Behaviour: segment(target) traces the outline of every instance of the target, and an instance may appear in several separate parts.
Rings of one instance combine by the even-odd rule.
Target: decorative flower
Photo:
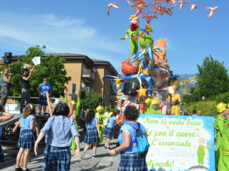
[[[130,26],[130,30],[133,31],[137,30],[138,28],[138,24],[136,24],[132,23]]]

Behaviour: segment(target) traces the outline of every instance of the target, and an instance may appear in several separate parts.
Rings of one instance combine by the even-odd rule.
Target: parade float
[[[116,94],[117,102],[125,100],[127,95],[132,104],[136,102],[140,104],[140,100],[143,104],[143,108],[141,113],[145,113],[145,101],[148,97],[151,98],[153,90],[155,91],[160,104],[166,99],[169,99],[170,103],[178,104],[181,98],[177,98],[174,91],[167,91],[177,86],[177,77],[170,69],[167,58],[166,45],[167,39],[160,39],[155,41],[152,35],[153,30],[150,24],[153,19],[157,19],[164,14],[171,15],[173,14],[173,9],[178,6],[181,11],[185,5],[189,7],[191,11],[200,8],[204,8],[210,10],[208,17],[211,17],[218,7],[207,7],[192,3],[191,0],[184,1],[168,0],[127,0],[126,2],[130,5],[130,9],[136,13],[129,17],[130,24],[130,28],[126,30],[126,35],[120,40],[125,40],[129,38],[130,44],[130,56],[122,62],[122,74],[116,77],[107,75],[103,79],[113,79],[113,90]],[[123,1],[119,1],[108,4],[107,14],[110,15],[112,9],[120,9],[118,5]],[[143,27],[139,25],[140,18],[146,20],[146,25]],[[171,114],[179,115],[179,113],[177,112]],[[175,102],[172,100],[174,95]]]
[[[211,17],[218,7],[206,7],[196,4],[191,3],[191,0],[184,1],[182,0],[126,0],[130,7],[135,13],[129,17],[130,24],[130,28],[126,30],[126,36],[120,39],[123,41],[129,38],[130,44],[130,56],[122,62],[122,74],[116,77],[107,75],[104,79],[113,79],[113,90],[116,94],[117,102],[121,109],[127,100],[130,105],[137,105],[141,114],[138,120],[145,126],[150,146],[146,159],[147,161],[148,170],[199,170],[203,169],[208,170],[214,170],[215,166],[214,149],[214,119],[210,117],[198,117],[176,116],[179,115],[180,110],[178,105],[181,101],[179,96],[176,92],[178,83],[177,78],[170,69],[167,58],[166,45],[166,39],[160,39],[155,41],[152,35],[153,29],[150,24],[153,19],[157,19],[164,14],[172,15],[174,7],[179,7],[180,11],[184,7],[189,7],[191,11],[201,8],[210,10],[208,17]],[[146,107],[152,105],[152,100],[155,104],[155,98],[159,101],[158,104],[162,103],[166,100],[169,104],[171,108],[167,114],[171,114],[175,116],[159,115],[150,115],[146,112]],[[107,11],[109,16],[113,10],[120,9],[118,4],[124,1],[109,3]],[[139,24],[140,18],[146,20],[146,25],[142,27]],[[157,97],[152,97],[154,93]]]

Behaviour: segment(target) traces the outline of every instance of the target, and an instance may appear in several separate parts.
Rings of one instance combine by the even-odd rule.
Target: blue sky
[[[40,0],[36,1],[26,0],[9,0],[0,2],[0,56],[3,56],[5,52],[9,51],[16,55],[24,54],[28,47],[38,45],[46,45],[47,48],[45,52],[63,53],[64,52],[84,54],[92,58],[107,60],[111,62],[119,72],[122,63],[126,58],[130,57],[129,48],[129,40],[122,41],[118,38],[125,36],[125,30],[129,28],[130,24],[128,19],[131,14],[134,14],[125,0],[118,3],[120,10],[110,9],[110,16],[107,15],[107,5],[113,0]],[[181,12],[176,6],[173,16],[163,15],[158,19],[151,22],[152,29],[154,30],[153,36],[155,40],[161,39],[167,39],[167,56],[169,65],[174,74],[193,74],[198,72],[197,68],[197,64],[201,64],[206,56],[212,55],[214,59],[224,62],[224,66],[229,70],[228,46],[229,36],[228,32],[229,28],[228,12],[229,0],[191,0],[191,2],[205,6],[213,7],[217,5],[219,7],[212,17],[208,19],[209,9],[200,8],[191,12],[189,6],[185,6]],[[145,25],[145,20],[141,18],[140,25],[143,29]]]

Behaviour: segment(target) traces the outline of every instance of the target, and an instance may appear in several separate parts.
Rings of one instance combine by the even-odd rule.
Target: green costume
[[[146,114],[162,114],[162,110],[161,112],[158,108],[158,110],[155,110],[151,107],[153,106],[149,106],[147,109]]]
[[[221,141],[221,145],[219,161],[218,166],[218,171],[229,171],[229,120],[224,119],[226,120],[225,121],[223,125],[222,137]]]
[[[215,149],[215,164],[216,168],[218,168],[218,164],[220,155],[221,147],[222,135],[224,124],[226,120],[226,118],[220,115],[217,115],[215,119],[215,128],[217,132],[216,137],[216,141],[217,143]]]
[[[105,112],[104,115],[104,119],[106,119],[110,117],[112,117],[110,116],[114,113],[110,112]]]
[[[78,99],[76,105],[76,110],[75,108],[76,116],[76,120],[79,121],[80,117],[80,109],[81,101],[82,100]]]
[[[136,36],[138,35],[139,27],[137,30],[131,31],[130,29],[126,30],[126,34],[125,38],[121,38],[121,40],[123,40],[127,39],[128,35],[130,36],[130,52],[132,57],[138,50],[138,38],[134,38],[133,35],[137,35]]]
[[[80,109],[80,106],[81,102],[79,98],[76,104],[75,115],[76,113],[76,120],[79,121],[80,117],[79,113]],[[76,141],[75,143],[74,137],[72,141],[71,149],[73,149],[73,150],[77,148]],[[79,124],[75,123],[76,128],[78,131],[78,125]]]
[[[71,149],[74,150],[77,148],[76,141],[75,143],[74,137],[72,140]],[[78,131],[78,126],[76,122],[75,126],[76,124],[76,128]]]
[[[103,140],[103,131],[104,127],[103,123],[104,115],[103,113],[99,114],[100,113],[96,113],[95,116],[97,119],[98,117],[98,123],[100,132],[100,136],[101,138],[99,140],[98,144],[100,144]]]
[[[198,148],[198,153],[197,151],[198,157],[198,163],[200,164],[204,164],[204,157],[206,154],[205,153],[204,146],[200,145]]]

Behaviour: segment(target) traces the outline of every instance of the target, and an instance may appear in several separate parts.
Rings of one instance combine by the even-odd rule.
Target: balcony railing
[[[83,78],[87,78],[91,80],[94,80],[95,77],[95,73],[90,69],[82,69],[82,74]]]
[[[85,87],[85,91],[87,92],[91,92],[94,93],[94,89],[90,87]]]

